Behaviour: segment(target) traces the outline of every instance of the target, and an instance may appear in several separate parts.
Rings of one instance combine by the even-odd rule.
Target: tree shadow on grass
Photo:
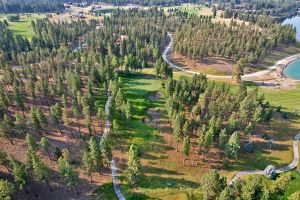
[[[143,172],[151,174],[164,175],[183,175],[183,174],[176,171],[169,170],[155,167],[149,166],[143,166]]]
[[[145,176],[141,182],[141,183],[139,186],[140,188],[155,189],[177,188],[197,188],[199,187],[199,183],[186,180],[182,179],[178,179],[169,177],[153,176]]]

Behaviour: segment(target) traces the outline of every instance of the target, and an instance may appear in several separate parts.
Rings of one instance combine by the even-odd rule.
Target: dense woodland
[[[177,30],[175,35],[174,50],[179,53],[193,59],[203,59],[207,56],[213,56],[230,58],[236,61],[244,57],[247,63],[256,63],[270,51],[278,46],[295,42],[296,32],[295,28],[291,25],[282,25],[268,21],[261,20],[255,24],[246,25],[245,23],[239,24],[233,21],[228,25],[221,23],[213,23],[210,17],[202,17],[192,16],[188,22],[181,25]]]
[[[42,12],[61,12],[64,10],[64,6],[62,1],[56,0],[51,1],[45,0],[21,0],[23,1],[17,0],[2,0],[0,4],[0,13],[23,13]]]

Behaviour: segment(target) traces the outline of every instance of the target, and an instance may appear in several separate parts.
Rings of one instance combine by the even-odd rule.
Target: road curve
[[[297,55],[290,56],[279,61],[274,64],[274,65],[267,69],[252,73],[248,74],[242,76],[242,80],[246,80],[245,81],[265,75],[277,69],[277,68],[287,64],[292,61],[300,58],[300,54],[295,54]],[[167,34],[170,39],[170,41],[168,45],[165,48],[163,52],[162,57],[166,63],[167,62],[169,65],[169,66],[176,70],[182,71],[191,74],[201,74],[201,73],[189,70],[187,70],[183,68],[178,66],[170,61],[168,57],[168,53],[169,53],[172,47],[173,43],[173,36],[169,31]],[[224,75],[225,76],[217,75],[206,74],[207,77],[210,78],[230,79],[232,79],[232,76]]]
[[[112,178],[114,190],[116,195],[119,200],[126,200],[126,199],[123,194],[118,184],[117,171],[117,167],[114,159],[112,158],[111,162],[110,163]],[[107,119],[105,125],[102,137],[101,138],[100,145],[101,147],[103,143],[105,139],[106,139],[110,132],[110,121],[111,120]],[[110,90],[109,92],[108,90],[107,95],[108,98],[105,107],[105,113],[108,114],[109,112],[109,108],[111,100]]]
[[[277,174],[289,171],[296,168],[298,166],[299,162],[299,147],[300,133],[296,135],[293,140],[293,148],[294,158],[291,164],[288,165],[281,168],[276,169],[275,172]],[[262,175],[264,174],[264,170],[244,170],[246,171],[241,171],[235,174],[234,176],[229,183],[229,185],[231,185],[235,183],[239,178],[246,175],[250,175],[257,174]]]

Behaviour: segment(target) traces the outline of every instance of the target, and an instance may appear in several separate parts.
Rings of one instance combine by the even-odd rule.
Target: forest
[[[232,21],[229,26],[223,23],[213,23],[210,17],[201,17],[193,16],[187,23],[183,23],[180,28],[178,28],[175,35],[174,50],[178,53],[187,56],[192,59],[203,59],[208,56],[212,56],[230,58],[237,62],[240,58],[244,58],[249,63],[256,63],[269,52],[281,45],[289,44],[295,42],[296,32],[295,28],[291,25],[282,25],[269,21],[261,20],[254,24],[245,25],[245,23],[239,24]]]
[[[6,1],[1,1],[0,8],[0,13],[32,13],[39,12],[37,13],[46,12],[62,12],[64,9],[63,1],[59,0],[50,1],[46,0],[21,0],[23,1],[17,0],[4,0]]]

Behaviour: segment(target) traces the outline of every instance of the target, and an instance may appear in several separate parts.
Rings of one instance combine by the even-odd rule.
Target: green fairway
[[[7,20],[7,17],[6,15],[2,14],[0,16],[0,20],[6,20],[9,24],[9,29],[13,31],[14,35],[18,35],[31,39],[34,34],[34,30],[33,30],[31,25],[31,21],[45,17],[45,14],[22,14],[20,17],[20,21],[15,22],[11,22]]]
[[[296,88],[288,90],[273,91],[267,90],[261,90],[261,92],[265,94],[266,100],[270,101],[271,104],[275,106],[281,105],[283,109],[285,109],[289,111],[292,111],[296,109],[299,111],[300,111],[300,85],[299,83],[296,87]]]

